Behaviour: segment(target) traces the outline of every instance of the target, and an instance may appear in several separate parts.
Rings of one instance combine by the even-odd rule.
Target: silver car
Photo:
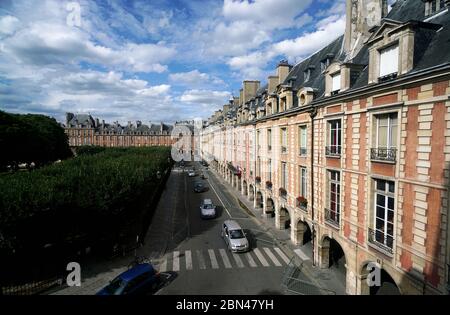
[[[200,210],[201,218],[204,219],[215,218],[216,216],[216,208],[214,204],[212,203],[211,199],[204,199],[201,204],[200,206]]]
[[[248,251],[250,246],[245,233],[237,222],[233,220],[228,220],[223,223],[221,230],[221,235],[226,243],[229,250],[233,252],[244,252]]]

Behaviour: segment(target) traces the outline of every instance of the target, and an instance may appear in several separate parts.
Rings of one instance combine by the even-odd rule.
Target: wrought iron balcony
[[[325,208],[325,222],[328,223],[334,227],[339,229],[340,227],[340,213],[335,211],[333,211],[327,208]]]
[[[307,199],[301,196],[296,198],[296,206],[300,209],[306,212],[307,212],[307,206],[308,202]]]
[[[268,151],[271,151],[272,150],[272,146],[270,145],[268,145]]]
[[[396,72],[383,76],[379,77],[378,80],[379,83],[386,82],[394,79],[397,78],[398,74],[398,72]]]
[[[339,89],[337,90],[331,91],[331,96],[335,96],[335,95],[339,94],[340,90]]]
[[[304,146],[303,148],[300,148],[300,155],[302,155],[302,156],[307,154],[307,150]]]
[[[287,147],[285,146],[281,146],[281,153],[284,153],[282,154],[287,153]]]
[[[393,242],[394,240],[392,236],[390,236],[383,232],[372,228],[369,228],[368,241],[373,245],[382,250],[382,251],[392,255],[393,253]]]
[[[371,160],[386,161],[392,162],[396,162],[396,155],[397,149],[395,148],[371,148]]]
[[[339,145],[334,145],[332,146],[326,146],[325,149],[325,155],[331,157],[340,157],[341,153],[341,146]]]

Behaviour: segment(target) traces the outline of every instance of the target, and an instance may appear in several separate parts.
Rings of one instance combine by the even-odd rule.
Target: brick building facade
[[[72,147],[87,145],[110,147],[134,147],[157,146],[172,146],[180,150],[182,153],[189,152],[189,156],[195,153],[196,143],[196,139],[194,136],[194,121],[183,121],[177,122],[173,125],[168,125],[163,123],[146,125],[139,121],[134,124],[130,122],[125,126],[121,126],[118,122],[111,124],[105,123],[105,121],[100,122],[99,119],[94,119],[91,115],[66,113],[66,122],[63,126],[69,139],[69,145]]]
[[[299,247],[310,241],[314,263],[321,268],[328,268],[339,260],[345,262],[342,280],[349,294],[376,294],[386,283],[402,294],[448,294],[450,278],[449,209],[450,152],[450,54],[450,18],[447,1],[398,0],[388,13],[386,2],[381,0],[348,1],[347,6],[347,26],[345,34],[293,67],[283,60],[264,86],[254,81],[244,81],[239,99],[233,99],[222,111],[215,113],[202,133],[201,151],[223,177],[242,192],[264,216],[272,218],[279,229],[290,229],[291,241]],[[369,287],[366,280],[372,264],[381,269],[382,287]]]

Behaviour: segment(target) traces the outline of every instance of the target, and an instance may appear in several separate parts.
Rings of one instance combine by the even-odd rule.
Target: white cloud
[[[183,102],[194,104],[209,105],[219,105],[224,104],[230,99],[231,95],[229,92],[223,91],[198,90],[197,90],[189,90],[184,92],[180,99]]]
[[[210,74],[199,72],[197,69],[192,71],[187,72],[175,73],[169,75],[169,79],[176,84],[188,86],[199,86],[211,84],[214,85],[223,85],[226,83],[219,78],[209,75]]]
[[[10,35],[14,33],[19,27],[20,23],[19,19],[15,17],[10,15],[5,15],[7,16],[0,17],[0,38],[4,36]]]
[[[18,32],[13,36],[7,38],[2,45],[2,51],[8,54],[15,59],[16,63],[34,65],[74,64],[84,61],[105,66],[109,66],[114,67],[119,70],[124,70],[140,72],[155,72],[160,73],[166,71],[167,67],[161,63],[170,59],[175,53],[175,48],[167,47],[163,43],[153,44],[142,44],[126,43],[122,47],[115,49],[95,44],[95,42],[91,40],[89,35],[80,29],[61,24],[54,24],[46,22],[36,22]]]
[[[331,19],[331,23],[325,23],[322,21],[318,23],[319,29],[314,32],[308,33],[294,39],[286,40],[274,44],[272,48],[276,53],[288,57],[292,61],[309,55],[322,48],[335,39],[345,31],[345,16],[341,16],[336,21],[336,18]]]
[[[251,21],[263,29],[270,29],[268,30],[281,29],[296,26],[296,18],[299,13],[303,11],[311,4],[312,0],[304,0],[300,1],[296,0],[258,0],[251,2],[246,0],[242,1],[230,0],[224,0],[223,13],[225,18],[229,20],[244,20]]]

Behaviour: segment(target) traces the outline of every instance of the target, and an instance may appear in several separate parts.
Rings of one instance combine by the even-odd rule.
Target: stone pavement
[[[233,187],[214,170],[210,168],[211,172],[227,189],[232,195],[248,208],[254,219],[258,221],[260,225],[267,233],[273,237],[274,243],[278,246],[290,257],[295,257],[295,260],[301,264],[301,270],[317,287],[322,288],[323,294],[329,294],[332,292],[338,295],[345,295],[345,277],[334,268],[323,269],[313,265],[312,258],[312,246],[310,242],[302,246],[294,245],[290,238],[290,229],[286,230],[282,230],[275,228],[275,218],[266,218],[262,216],[262,209],[254,209],[252,200],[251,202],[235,188]]]

